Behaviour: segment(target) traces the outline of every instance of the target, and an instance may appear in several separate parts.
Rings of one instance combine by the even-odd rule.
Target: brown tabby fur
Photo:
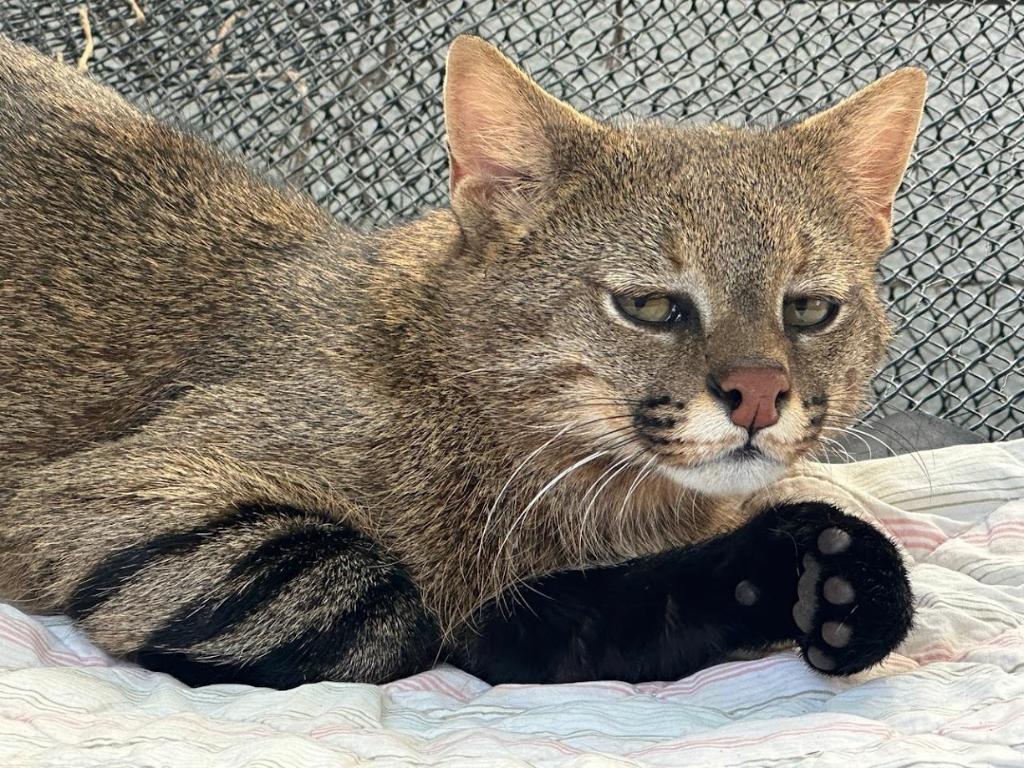
[[[453,165],[453,208],[365,236],[335,224],[304,195],[269,185],[197,138],[164,126],[89,79],[0,39],[0,594],[36,610],[61,610],[78,582],[110,552],[221,516],[236,505],[257,501],[325,511],[370,536],[409,569],[427,605],[450,630],[483,601],[525,577],[576,564],[614,560],[699,539],[737,522],[737,500],[816,449],[825,428],[846,424],[861,406],[890,333],[874,285],[874,266],[890,239],[888,213],[919,118],[925,77],[903,69],[808,123],[769,132],[640,122],[611,125],[585,118],[549,96],[481,40],[460,37],[450,55],[446,106]],[[694,468],[736,445],[727,414],[705,391],[706,376],[750,363],[781,365],[793,381],[781,423],[758,436],[779,470],[741,480],[730,497],[726,468],[680,486],[665,467]],[[246,541],[222,541],[185,584],[169,565],[129,585],[84,627],[108,651],[128,652],[191,594],[214,588],[227,562],[245,552]],[[687,290],[703,312],[701,333],[656,334],[611,316],[606,291],[636,288]],[[797,339],[778,322],[781,296],[792,288],[844,298],[845,308],[829,332]],[[649,448],[632,429],[627,402],[664,395],[677,403],[669,447]],[[889,155],[861,168],[868,129]],[[896,128],[869,125],[881,110]]]

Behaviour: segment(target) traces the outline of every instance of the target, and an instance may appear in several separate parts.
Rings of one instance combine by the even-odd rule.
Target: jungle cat
[[[444,94],[452,206],[397,227],[362,235],[337,224],[304,195],[266,182],[197,137],[166,126],[85,77],[16,44],[0,41],[0,594],[31,611],[67,612],[101,649],[196,685],[224,680],[285,688],[316,680],[382,682],[449,660],[493,682],[672,679],[741,651],[796,643],[812,667],[845,675],[879,662],[906,636],[913,599],[899,553],[885,535],[846,510],[814,498],[762,504],[756,499],[861,409],[889,335],[873,272],[891,237],[890,214],[921,117],[926,78],[918,69],[900,69],[809,120],[771,130],[592,120],[548,94],[489,44],[466,35],[448,53]]]

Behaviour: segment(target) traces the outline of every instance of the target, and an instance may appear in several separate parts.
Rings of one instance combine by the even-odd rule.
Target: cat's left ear
[[[852,187],[873,225],[882,225],[888,242],[892,213],[892,205],[907,166],[921,120],[927,87],[927,75],[918,68],[902,68],[872,83],[833,107],[806,120],[796,130],[813,139],[815,147],[823,149],[835,168]]]

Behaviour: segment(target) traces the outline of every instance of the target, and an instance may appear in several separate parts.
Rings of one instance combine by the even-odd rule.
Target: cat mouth
[[[670,466],[695,468],[708,465],[739,464],[754,462],[785,463],[782,459],[747,440],[746,443],[737,446],[720,448],[716,451],[704,449],[699,456],[695,456],[693,443],[679,443],[680,450],[674,450],[668,445],[662,442],[660,450],[653,451],[661,461]]]
[[[749,440],[745,445],[734,449],[722,457],[717,461],[732,461],[741,462],[762,459],[772,461],[773,459],[765,454],[761,449],[752,445]]]
[[[729,467],[733,467],[739,470],[743,470],[754,465],[771,466],[784,466],[788,463],[783,459],[768,452],[759,447],[751,445],[749,442],[744,445],[733,449],[702,464]]]

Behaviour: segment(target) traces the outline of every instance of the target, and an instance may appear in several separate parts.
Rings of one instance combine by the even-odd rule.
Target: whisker
[[[658,458],[655,454],[647,462],[640,471],[628,490],[619,509],[619,517],[621,518],[624,514],[625,509],[633,493],[652,465],[656,462]]]
[[[584,405],[622,405],[634,407],[641,405],[641,401],[639,400],[624,398],[610,398],[608,399],[596,399],[580,400],[579,402]]]
[[[480,543],[478,549],[478,556],[482,557],[488,531],[494,514],[499,504],[513,481],[528,463],[555,441],[574,426],[576,422],[571,422],[565,426],[555,435],[527,456],[516,468],[511,474],[499,492],[488,511],[480,538]]]
[[[626,517],[626,509],[631,498],[634,492],[653,471],[652,465],[656,462],[657,456],[653,456],[640,471],[627,492],[622,504],[616,517],[620,539],[624,536],[624,532]]]
[[[922,475],[928,480],[929,493],[933,493],[933,479],[929,470],[920,454],[920,451],[915,449],[911,442],[897,433],[892,428],[888,428],[894,440],[902,441],[905,452],[921,471]],[[869,439],[873,440],[882,446],[892,456],[898,455],[897,451],[889,444],[878,436],[862,430],[857,427],[850,426],[845,428],[831,427],[822,427],[829,430],[842,433],[848,433],[858,437],[868,450],[869,458],[874,458],[871,454],[871,448],[867,441]],[[840,417],[850,418],[849,414],[840,413]],[[885,425],[874,424],[874,428],[879,428]]]
[[[612,463],[605,470],[594,482],[580,500],[581,506],[593,492],[591,500],[584,509],[581,518],[579,528],[579,537],[577,547],[578,559],[582,560],[584,556],[584,541],[587,531],[587,525],[590,513],[594,507],[602,491],[627,467],[634,457],[628,456]]]
[[[871,450],[869,445],[867,439],[873,440],[887,450],[890,456],[898,454],[893,447],[876,435],[872,435],[852,426],[843,428],[831,427],[826,427],[833,431],[837,431],[843,433],[847,433],[859,437],[869,451],[869,456]]]
[[[632,419],[632,414],[618,414],[616,415],[604,416],[595,418],[584,422],[572,422],[581,428],[604,421],[608,421],[626,419]],[[558,428],[559,425],[535,425],[531,428],[537,431],[546,431]]]
[[[921,471],[922,475],[927,479],[929,486],[929,494],[933,493],[932,479],[931,474],[925,463],[920,451],[907,439],[890,428],[885,427],[893,433],[891,438],[901,444],[905,449],[904,454],[911,458]],[[851,428],[851,431],[855,434],[875,437],[856,428]],[[898,454],[893,450],[891,446],[887,446],[889,450],[894,456]],[[875,424],[874,428],[882,428],[886,425]]]
[[[560,472],[535,495],[512,524],[497,551],[496,566],[500,561],[500,556],[516,530],[536,504],[560,481],[577,469],[606,454],[606,451],[597,451],[578,461]]]
[[[871,445],[860,435],[841,428],[826,426],[821,426],[822,431],[826,430],[845,434],[849,433],[860,440],[868,452],[868,459],[873,458],[871,455]],[[832,445],[843,450],[850,461],[854,461],[853,457],[845,447],[835,439],[822,435],[819,437],[823,442],[827,442]]]

